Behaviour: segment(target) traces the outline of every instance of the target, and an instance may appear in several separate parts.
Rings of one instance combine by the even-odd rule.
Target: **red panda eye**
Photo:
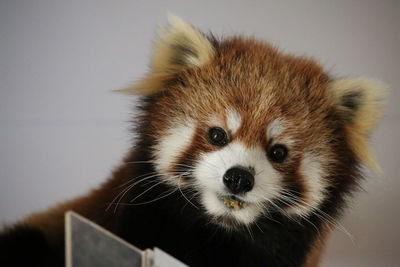
[[[222,128],[218,127],[213,127],[209,129],[208,134],[208,138],[210,143],[217,146],[222,146],[226,145],[229,141],[227,134]]]
[[[285,145],[280,144],[276,144],[272,146],[271,146],[268,151],[267,154],[268,154],[268,158],[273,161],[278,163],[282,163],[284,161],[288,154],[288,150]]]

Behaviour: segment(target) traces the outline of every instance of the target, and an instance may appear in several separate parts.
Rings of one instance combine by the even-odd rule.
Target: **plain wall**
[[[315,57],[333,76],[369,76],[383,80],[392,87],[385,116],[370,141],[385,174],[381,177],[369,175],[363,184],[364,192],[357,193],[341,223],[353,237],[352,238],[338,229],[330,240],[323,266],[397,266],[400,259],[398,245],[400,238],[399,180],[398,173],[399,157],[400,110],[397,105],[400,99],[400,29],[400,1],[156,1],[30,1],[0,0],[0,222],[12,222],[32,212],[83,193],[102,182],[119,162],[130,145],[129,121],[136,116],[131,106],[135,99],[115,94],[110,91],[128,85],[146,71],[151,44],[157,25],[165,25],[167,11],[177,14],[204,31],[212,30],[216,35],[229,35],[243,33],[271,41],[285,51]]]

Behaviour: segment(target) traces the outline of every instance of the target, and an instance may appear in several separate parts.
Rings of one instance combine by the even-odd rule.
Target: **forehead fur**
[[[172,89],[179,94],[183,93],[181,99],[193,97],[202,97],[197,100],[205,103],[206,109],[210,108],[211,103],[221,106],[232,107],[236,109],[242,107],[247,110],[253,110],[257,108],[261,108],[278,103],[282,106],[291,104],[287,111],[293,111],[293,100],[309,102],[299,104],[319,105],[318,100],[323,97],[328,77],[316,63],[308,59],[290,56],[281,53],[267,43],[243,38],[236,37],[216,44],[216,55],[212,61],[200,68],[186,70],[176,78],[182,80],[185,86],[176,86]]]
[[[215,53],[212,60],[199,68],[189,68],[183,71],[172,80],[165,91],[161,95],[163,96],[156,108],[173,116],[193,116],[199,121],[205,121],[216,114],[222,114],[231,109],[237,111],[241,118],[241,135],[245,142],[257,142],[265,138],[265,131],[260,131],[260,127],[267,124],[276,118],[282,118],[289,121],[291,125],[296,125],[297,130],[302,129],[307,132],[311,124],[318,125],[316,122],[322,121],[331,103],[325,93],[329,77],[323,72],[321,67],[312,60],[283,54],[267,43],[247,38],[236,37],[219,42],[213,41]]]

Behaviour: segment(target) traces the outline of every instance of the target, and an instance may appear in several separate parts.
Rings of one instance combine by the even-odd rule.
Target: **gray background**
[[[156,26],[165,24],[167,11],[175,13],[205,31],[211,30],[218,35],[244,33],[269,40],[284,50],[317,58],[334,76],[368,76],[380,79],[391,85],[392,89],[385,117],[375,132],[371,142],[384,172],[383,177],[369,175],[364,184],[365,191],[357,194],[341,224],[353,235],[353,240],[341,231],[336,231],[330,242],[323,266],[398,266],[400,230],[399,194],[400,184],[398,177],[399,154],[400,110],[397,105],[400,100],[400,29],[400,1],[175,1],[31,1],[0,0],[0,222],[12,222],[35,210],[41,210],[56,202],[81,194],[103,181],[117,164],[129,147],[128,120],[136,115],[131,106],[133,98],[111,93],[112,89],[124,87],[145,72]]]

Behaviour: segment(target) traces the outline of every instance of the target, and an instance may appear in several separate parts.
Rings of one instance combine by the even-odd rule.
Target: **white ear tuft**
[[[367,139],[371,131],[377,123],[381,115],[383,106],[387,93],[387,86],[383,83],[374,79],[364,78],[348,78],[346,79],[341,79],[331,82],[329,88],[338,111],[340,115],[345,122],[350,140],[350,144],[358,157],[365,164],[376,171],[380,171],[379,165],[375,161],[373,157],[369,151]]]
[[[162,72],[166,71],[173,72],[181,70],[184,67],[198,67],[208,62],[211,58],[214,51],[212,45],[206,36],[178,17],[170,14],[168,17],[170,26],[166,28],[162,28],[159,33],[159,38],[156,42],[152,62],[152,69],[157,72]]]
[[[213,46],[205,35],[181,19],[173,15],[169,14],[168,19],[170,23],[168,27],[162,27],[158,32],[159,39],[155,40],[150,72],[144,78],[140,80],[132,87],[117,91],[134,94],[142,94],[149,95],[161,91],[166,80],[170,79],[172,76],[186,68],[199,67],[210,61],[214,53]]]

